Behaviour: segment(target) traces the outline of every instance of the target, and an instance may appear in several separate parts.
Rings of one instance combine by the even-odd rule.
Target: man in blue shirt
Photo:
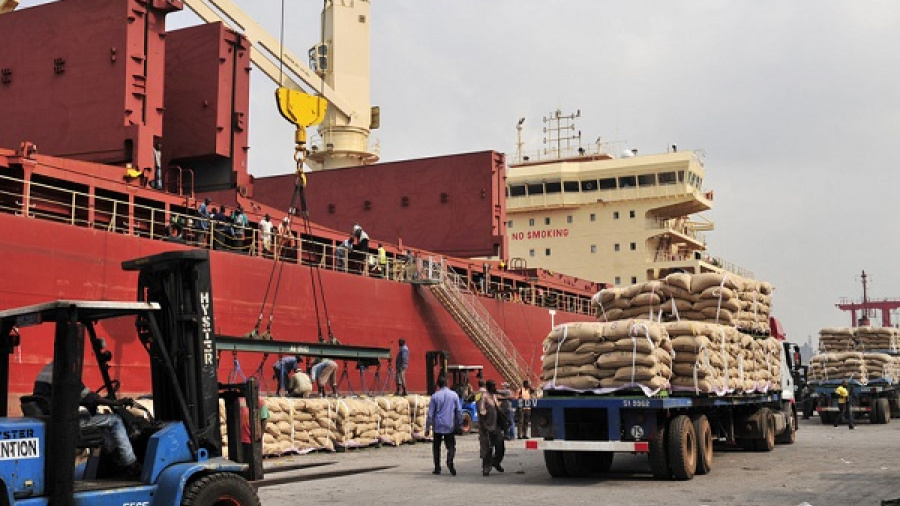
[[[397,368],[396,375],[396,379],[397,387],[395,395],[407,395],[405,376],[409,363],[409,351],[406,345],[405,339],[399,339],[399,349],[396,358],[396,364]]]
[[[426,435],[431,431],[433,432],[433,447],[434,469],[433,474],[441,474],[440,463],[441,443],[442,439],[447,450],[447,466],[451,474],[455,476],[456,472],[454,465],[455,449],[455,433],[461,422],[461,407],[458,395],[446,386],[446,379],[442,374],[437,381],[438,391],[431,397],[428,410],[425,429]]]

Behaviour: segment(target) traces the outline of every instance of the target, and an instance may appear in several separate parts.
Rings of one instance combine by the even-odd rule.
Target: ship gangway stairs
[[[521,388],[523,380],[529,380],[532,385],[539,383],[531,368],[515,347],[502,328],[494,319],[475,293],[471,291],[463,278],[445,267],[434,265],[438,268],[426,269],[423,278],[429,280],[423,283],[454,319],[492,365],[511,386],[517,389]]]

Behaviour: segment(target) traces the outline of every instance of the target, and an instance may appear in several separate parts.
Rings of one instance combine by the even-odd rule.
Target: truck
[[[600,395],[561,390],[546,390],[541,398],[531,400],[531,438],[525,442],[525,449],[542,451],[548,473],[555,478],[570,477],[581,478],[611,470],[615,453],[647,454],[652,475],[658,479],[690,480],[696,475],[708,474],[712,470],[714,444],[723,443],[752,451],[771,452],[776,444],[791,444],[795,441],[798,421],[794,395],[794,374],[786,359],[785,347],[780,347],[781,388],[763,393],[721,395],[663,390],[649,397],[639,392],[622,392]],[[783,334],[772,333],[776,338],[784,339]]]
[[[77,504],[196,505],[230,504],[242,506],[259,506],[259,499],[250,481],[262,478],[260,426],[250,423],[250,455],[243,454],[240,434],[242,413],[249,421],[257,418],[258,387],[254,380],[239,384],[218,384],[214,324],[208,251],[200,250],[165,253],[123,263],[123,269],[138,271],[138,302],[60,300],[0,311],[0,382],[5,394],[0,396],[0,485],[0,504],[34,504],[73,505]],[[130,442],[141,465],[139,476],[124,476],[98,434],[80,429],[79,416],[86,356],[93,355],[103,383],[96,393],[103,395],[125,424]],[[111,349],[96,331],[103,323],[121,318],[131,326],[114,323],[102,328],[120,329],[110,339],[139,339],[147,351],[151,370],[153,415],[135,416],[119,398],[120,380],[110,377]],[[46,324],[54,325],[53,338],[52,396],[22,396],[21,403],[22,417],[10,416],[9,405],[10,356],[25,340],[48,335],[30,327]],[[219,414],[219,398],[225,399],[229,458],[224,457]],[[87,453],[87,458],[76,459],[76,449]]]
[[[900,384],[896,383],[894,379],[880,378],[864,384],[855,379],[849,379],[847,387],[850,393],[851,413],[854,418],[867,418],[871,424],[885,424],[890,423],[892,417],[900,417]],[[816,404],[816,410],[823,424],[833,424],[839,415],[839,409],[835,390],[844,380],[839,380],[816,381],[812,386]]]

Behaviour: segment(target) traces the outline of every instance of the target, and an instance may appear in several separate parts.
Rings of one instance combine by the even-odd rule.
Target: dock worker
[[[836,427],[843,422],[845,418],[848,420],[850,430],[854,429],[854,425],[852,409],[850,397],[852,396],[848,388],[848,380],[843,380],[840,386],[835,389],[835,393],[838,397],[838,404],[839,412],[834,422],[834,427]]]
[[[334,360],[320,357],[315,360],[310,370],[310,379],[317,384],[317,391],[322,398],[326,395],[326,390],[325,385],[328,384],[332,387],[332,393],[337,397],[338,391],[336,381],[336,371],[338,366]]]
[[[294,371],[297,367],[298,360],[296,356],[292,355],[281,356],[274,364],[273,369],[274,373],[273,377],[277,383],[276,394],[280,395],[282,391],[288,383],[289,374]]]

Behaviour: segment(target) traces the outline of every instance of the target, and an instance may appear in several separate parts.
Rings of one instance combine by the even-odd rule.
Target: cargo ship
[[[210,250],[217,335],[237,337],[260,334],[298,343],[329,342],[396,349],[399,338],[406,340],[412,357],[407,377],[410,391],[426,391],[425,352],[445,350],[453,363],[485,366],[485,376],[517,383],[540,372],[541,342],[555,323],[591,320],[590,298],[603,284],[519,263],[506,265],[504,155],[493,151],[378,165],[364,135],[375,125],[371,109],[353,106],[356,95],[367,101],[368,91],[340,87],[346,68],[334,48],[345,25],[367,25],[368,1],[347,6],[326,2],[323,54],[336,57],[310,71],[320,97],[335,94],[317,138],[296,151],[322,172],[304,174],[299,160],[296,173],[270,178],[253,178],[247,166],[250,70],[255,48],[267,45],[247,28],[241,34],[219,22],[166,32],[165,17],[194,1],[70,0],[15,10],[15,2],[3,2],[0,14],[0,182],[1,309],[60,299],[135,300],[138,275],[122,270],[122,261],[172,250],[203,247]],[[319,191],[333,185],[349,188],[366,184],[348,179],[357,164],[389,186],[405,181],[389,208],[373,198],[354,201],[357,219],[371,235],[370,250],[343,257],[338,246],[349,236],[351,224],[318,219],[341,216],[348,206]],[[149,370],[131,321],[113,321],[100,327],[114,358],[113,377],[128,376],[132,396],[149,390]],[[12,363],[11,396],[29,393],[38,371],[51,358],[52,336],[24,328]],[[243,352],[219,356],[221,378],[259,375],[264,389],[273,390],[272,365],[278,356]],[[344,392],[393,390],[390,363],[367,369],[345,360],[339,388]],[[205,218],[198,209],[206,203],[224,216],[241,207],[247,224]],[[276,235],[269,240],[258,225],[268,215]],[[462,167],[453,179],[440,179],[441,166]],[[387,264],[377,261],[377,245],[385,249]],[[310,198],[305,208],[296,197]],[[344,174],[335,184],[326,179]],[[86,378],[100,381],[93,370]],[[352,108],[366,114],[344,114]]]

